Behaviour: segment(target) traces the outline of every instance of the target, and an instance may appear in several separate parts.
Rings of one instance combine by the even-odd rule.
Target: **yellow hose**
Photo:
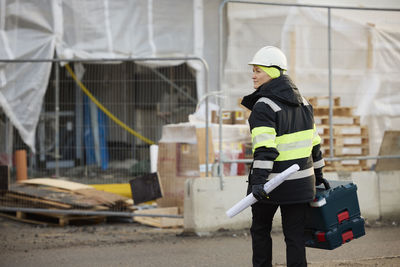
[[[116,117],[98,101],[90,92],[81,81],[77,78],[75,74],[72,70],[70,66],[67,63],[65,66],[67,70],[72,77],[79,86],[82,91],[95,103],[97,107],[101,109],[104,113],[116,123],[124,129],[136,137],[151,145],[155,143],[151,140],[143,136],[137,132],[132,129]]]

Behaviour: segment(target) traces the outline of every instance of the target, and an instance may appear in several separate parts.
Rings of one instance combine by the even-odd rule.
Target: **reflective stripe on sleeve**
[[[261,142],[264,142],[270,140],[274,142],[275,138],[275,135],[265,133],[261,133],[263,134],[260,134],[256,136],[254,136],[253,140],[253,144],[257,144]]]
[[[304,170],[298,171],[289,176],[286,180],[292,180],[304,178],[308,177],[314,174],[314,168],[309,168]],[[278,175],[280,173],[272,173],[268,176],[268,180],[269,180]]]
[[[262,102],[266,104],[271,107],[271,109],[275,112],[277,112],[281,110],[281,108],[274,102],[270,99],[266,97],[262,97],[255,103]]]
[[[273,167],[273,161],[256,160],[254,160],[253,164],[253,168],[266,169],[272,169]]]
[[[324,159],[322,159],[313,163],[313,167],[316,169],[324,167],[325,165]]]
[[[258,147],[262,147],[264,146],[268,148],[271,147],[276,148],[275,139],[276,133],[275,129],[271,127],[261,126],[262,127],[257,127],[253,128],[251,133],[252,137],[252,147],[253,153]]]

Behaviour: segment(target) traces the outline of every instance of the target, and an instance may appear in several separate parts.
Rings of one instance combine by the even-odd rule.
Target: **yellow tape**
[[[76,76],[68,64],[64,65],[71,76],[79,86],[84,93],[110,118],[116,123],[124,129],[136,137],[151,145],[155,143],[151,140],[143,136],[137,132],[132,129],[116,117],[98,101],[90,92],[85,86]]]

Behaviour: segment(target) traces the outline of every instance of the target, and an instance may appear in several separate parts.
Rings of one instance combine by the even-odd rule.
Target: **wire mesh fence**
[[[60,91],[59,162],[60,176],[76,179],[84,183],[94,183],[127,182],[131,177],[150,172],[149,144],[156,142],[161,138],[162,125],[187,121],[187,116],[194,111],[196,103],[196,83],[193,75],[185,64],[173,67],[154,69],[138,65],[132,62],[126,62],[119,64],[81,64],[84,71],[81,79],[82,83],[97,101],[101,103],[101,109],[97,106],[71,77],[63,66],[60,70]],[[44,129],[38,135],[37,148],[39,152],[32,160],[32,176],[55,175],[55,163],[54,96],[54,77],[52,75],[45,98],[44,111],[38,129]],[[129,132],[120,124],[114,121],[106,112],[107,110],[120,121],[148,140],[143,141]],[[47,136],[42,136],[47,132]]]
[[[394,149],[381,149],[390,138],[394,138],[393,131],[398,131],[399,117],[393,115],[398,113],[398,101],[387,96],[397,94],[399,71],[391,66],[398,61],[398,51],[392,44],[400,42],[400,34],[395,30],[400,24],[398,9],[375,9],[276,3],[267,3],[260,1],[233,1],[224,1],[220,10],[220,18],[225,18],[220,20],[220,70],[221,82],[226,96],[223,106],[228,110],[238,109],[238,99],[252,92],[251,68],[247,65],[257,50],[264,46],[269,45],[280,47],[285,53],[288,59],[288,73],[299,89],[301,94],[306,97],[314,107],[314,113],[318,131],[322,139],[322,149],[328,165],[324,171],[354,171],[382,169],[389,167],[384,161],[375,159],[389,155],[399,158],[399,152]],[[226,47],[223,41],[227,34]]]
[[[52,67],[37,126],[34,152],[23,142],[18,132],[3,113],[1,119],[1,154],[3,177],[9,176],[8,188],[2,185],[0,189],[0,206],[7,207],[78,210],[85,211],[125,211],[130,204],[130,180],[150,173],[150,145],[155,144],[161,139],[163,125],[187,122],[188,116],[195,111],[197,102],[197,85],[195,72],[184,60],[170,66],[153,62],[146,64],[134,61],[106,62],[99,61],[75,62],[66,65],[56,61],[52,63]],[[118,186],[123,186],[129,192],[128,196],[111,195],[99,190],[92,191],[93,187],[103,190],[103,185],[113,185],[118,192]],[[25,165],[28,180],[17,184],[19,167]],[[26,62],[7,62],[8,67],[21,68]],[[67,218],[61,213],[51,215],[61,224],[60,218]],[[47,179],[36,184],[30,183],[34,177]],[[15,82],[10,86],[16,91],[21,84]],[[20,159],[25,159],[25,163],[19,164],[17,155],[21,152]],[[19,212],[20,216],[33,215],[28,212]],[[41,61],[31,63],[32,68]],[[75,182],[79,184],[71,184],[67,182]],[[13,216],[19,216],[17,211]]]

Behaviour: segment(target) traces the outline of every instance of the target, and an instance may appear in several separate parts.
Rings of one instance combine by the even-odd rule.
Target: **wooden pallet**
[[[368,137],[356,136],[333,136],[333,145],[335,146],[354,147],[359,146],[364,147],[369,147],[369,141]],[[330,141],[330,137],[325,135],[320,135],[321,139],[321,146],[324,146],[329,147]]]
[[[74,225],[79,224],[79,225],[86,224],[95,224],[100,223],[105,221],[106,216],[93,216],[71,215],[59,214],[47,213],[25,212],[17,211],[15,212],[4,212],[0,213],[0,216],[9,218],[17,221],[29,223],[34,224],[46,225],[57,226],[64,226],[74,224]]]
[[[349,137],[360,137],[358,136],[364,137],[368,137],[368,127],[366,126],[350,125],[333,125],[333,135],[338,137],[342,136]],[[329,136],[330,132],[330,127],[331,126],[322,124],[317,124],[317,129],[319,134],[323,136]]]
[[[310,104],[314,107],[321,106],[329,106],[329,97],[327,96],[322,96],[320,97],[310,97],[306,98]],[[341,103],[340,97],[334,97],[333,100],[333,106],[341,106],[340,101]]]
[[[352,165],[344,165],[336,166],[326,165],[324,168],[324,172],[337,172],[344,171],[351,172],[366,171],[370,169],[366,166]]]
[[[341,171],[359,171],[368,170],[370,169],[368,165],[366,160],[342,160],[344,161],[325,162],[326,166],[324,167],[324,171],[328,172]]]
[[[334,106],[332,109],[334,117],[335,116],[354,116],[352,115],[353,111],[353,107],[342,107]],[[313,108],[315,117],[316,116],[328,116],[329,114],[329,107],[327,106],[318,106],[320,107],[315,107]]]
[[[334,125],[351,126],[360,126],[360,116],[333,116],[332,120],[332,124]],[[315,123],[318,125],[325,125],[329,126],[330,122],[329,116],[315,116]]]
[[[369,154],[369,146],[368,127],[361,125],[360,118],[361,117],[353,115],[353,107],[345,107],[340,104],[340,97],[335,97],[333,100],[332,134],[333,148],[333,153],[334,157],[359,156],[365,156]],[[321,150],[324,157],[330,157],[330,134],[329,101],[329,97],[312,97],[307,100],[313,105],[315,122],[319,134],[321,138]],[[343,161],[327,162],[324,171],[357,171],[368,170],[369,168],[366,160],[341,160]]]

